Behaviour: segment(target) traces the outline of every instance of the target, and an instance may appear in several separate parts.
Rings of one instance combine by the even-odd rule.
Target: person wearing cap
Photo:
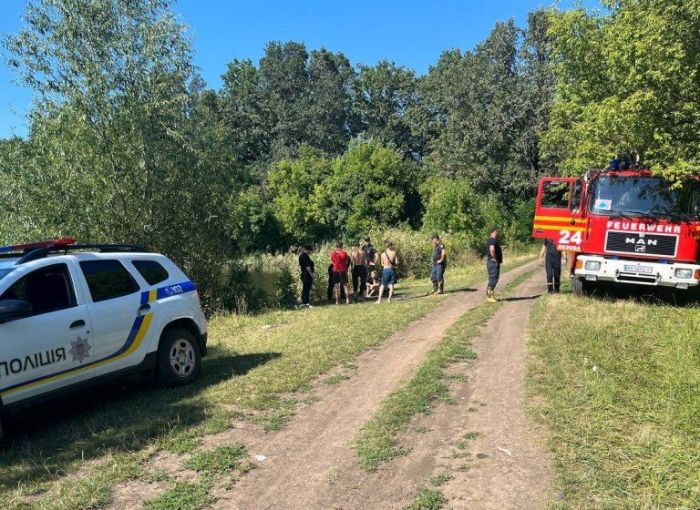
[[[490,229],[490,235],[485,246],[486,264],[488,277],[487,292],[487,302],[496,304],[495,291],[500,275],[500,266],[503,261],[502,248],[498,238],[499,229],[495,226]]]
[[[444,274],[447,263],[447,256],[445,247],[438,234],[433,234],[432,238],[433,248],[434,246],[433,252],[431,274],[431,279],[433,288],[430,294],[444,294]]]

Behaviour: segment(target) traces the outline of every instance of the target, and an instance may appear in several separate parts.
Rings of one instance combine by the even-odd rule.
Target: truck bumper
[[[613,282],[623,284],[654,286],[687,289],[697,287],[699,283],[700,265],[684,263],[663,263],[632,260],[614,259],[591,255],[582,255],[577,257],[577,265],[575,271],[575,276],[589,281]]]

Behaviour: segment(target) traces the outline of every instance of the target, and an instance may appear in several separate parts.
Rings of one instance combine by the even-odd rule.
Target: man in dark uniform
[[[434,247],[432,260],[431,279],[433,288],[430,294],[444,294],[444,274],[447,263],[446,249],[438,234],[434,234],[432,237],[432,242]]]
[[[299,263],[301,275],[302,287],[302,307],[311,307],[310,302],[310,293],[313,282],[315,265],[309,254],[312,250],[311,246],[306,245],[302,250],[302,252],[299,257]]]
[[[554,241],[550,239],[544,239],[544,245],[540,253],[540,261],[544,260],[545,266],[548,290],[549,293],[558,293],[560,289],[561,263],[561,254],[558,250]]]
[[[495,297],[495,288],[498,282],[500,275],[500,266],[503,261],[502,248],[497,238],[498,236],[498,228],[494,226],[490,231],[490,235],[487,241],[485,249],[485,253],[487,261],[486,265],[488,277],[487,292],[487,301],[491,303],[496,303],[497,301]]]

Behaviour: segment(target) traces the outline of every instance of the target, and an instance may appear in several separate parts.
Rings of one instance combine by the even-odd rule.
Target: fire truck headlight
[[[601,262],[599,261],[594,261],[590,260],[585,262],[585,269],[591,271],[599,271],[601,267]]]
[[[674,273],[675,277],[681,279],[691,279],[693,275],[693,271],[690,269],[676,269]]]

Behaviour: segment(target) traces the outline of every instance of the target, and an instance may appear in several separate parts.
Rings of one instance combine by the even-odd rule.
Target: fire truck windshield
[[[671,183],[665,179],[659,177],[637,176],[601,176],[593,181],[590,197],[590,211],[595,214],[631,218],[642,217],[660,218],[679,221],[683,220],[698,219],[700,212],[700,183],[696,181],[688,181],[681,187],[672,189]]]

